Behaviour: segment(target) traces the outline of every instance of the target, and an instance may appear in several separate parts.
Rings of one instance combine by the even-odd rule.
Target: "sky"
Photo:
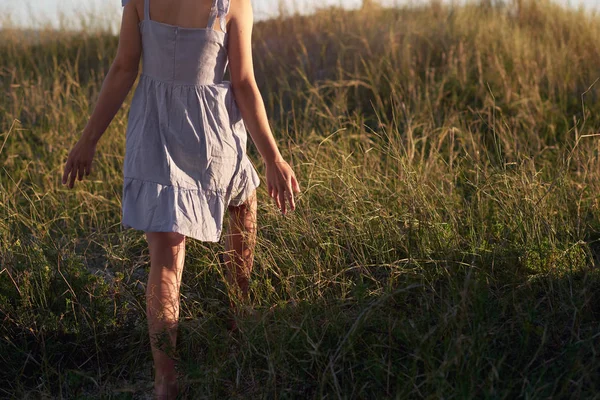
[[[21,27],[37,27],[49,24],[55,27],[64,27],[77,29],[79,23],[83,22],[92,26],[117,26],[121,16],[121,0],[0,0],[0,28],[4,25],[11,25]],[[287,12],[308,13],[316,7],[335,5],[350,8],[360,7],[362,0],[252,0],[254,15],[256,21],[279,15],[280,6]],[[600,13],[600,0],[553,0],[556,2],[576,7],[580,6]],[[415,3],[414,4],[424,3],[428,0],[382,0],[381,2],[386,5]],[[96,16],[94,19],[89,18],[90,14]]]

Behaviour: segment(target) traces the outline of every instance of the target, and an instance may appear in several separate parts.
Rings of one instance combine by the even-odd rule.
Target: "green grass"
[[[451,8],[435,3],[424,7],[383,9],[373,6],[360,11],[322,10],[311,16],[294,16],[255,23],[253,42],[256,74],[279,148],[293,166],[304,192],[297,196],[297,210],[283,218],[266,194],[263,163],[250,140],[247,149],[261,177],[258,212],[259,231],[251,289],[261,320],[242,320],[239,335],[228,335],[224,319],[228,304],[223,275],[217,256],[223,245],[188,241],[182,291],[181,321],[177,349],[185,377],[185,398],[598,398],[600,366],[600,201],[600,94],[600,16],[569,10],[544,1],[525,1],[508,6],[470,5]],[[150,257],[141,231],[120,228],[122,169],[129,98],[99,143],[93,175],[70,191],[59,183],[67,153],[83,129],[116,49],[117,38],[102,29],[90,29],[78,35],[49,31],[41,44],[23,40],[7,31],[0,33],[0,318],[0,397],[138,398],[152,386],[151,357],[145,317],[144,289]]]

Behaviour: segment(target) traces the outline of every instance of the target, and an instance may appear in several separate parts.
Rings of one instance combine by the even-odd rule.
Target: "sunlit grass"
[[[247,149],[260,175],[258,237],[251,293],[262,318],[242,320],[240,335],[228,335],[223,317],[229,304],[217,255],[223,245],[188,241],[184,274],[178,355],[186,378],[185,393],[191,398],[336,398],[481,397],[504,398],[592,397],[598,390],[598,286],[600,162],[600,71],[600,16],[569,10],[550,3],[525,1],[511,6],[470,5],[452,8],[437,3],[421,7],[348,11],[332,8],[314,14],[258,22],[254,29],[254,65],[272,127],[282,152],[293,166],[304,192],[297,196],[297,210],[283,218],[265,193],[264,165],[250,140]],[[41,44],[4,30],[0,42],[0,249],[1,395],[135,398],[151,387],[151,355],[146,329],[144,291],[150,259],[142,232],[120,228],[122,169],[129,98],[99,143],[93,175],[70,191],[59,183],[67,154],[88,118],[118,42],[111,30],[91,28],[75,35],[66,31],[46,32]]]

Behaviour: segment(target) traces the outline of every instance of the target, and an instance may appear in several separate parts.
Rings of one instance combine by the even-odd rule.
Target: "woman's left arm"
[[[105,78],[95,107],[90,118],[83,131],[82,135],[69,154],[65,167],[62,180],[63,185],[69,182],[68,186],[72,188],[77,177],[81,182],[84,175],[89,175],[91,171],[91,166],[97,143],[106,130],[121,106],[137,77],[140,58],[142,50],[141,37],[138,26],[139,17],[135,6],[140,0],[132,0],[125,5],[122,18],[117,54]]]

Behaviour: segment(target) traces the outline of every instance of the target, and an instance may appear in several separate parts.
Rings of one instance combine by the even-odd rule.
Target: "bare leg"
[[[225,244],[224,265],[226,274],[226,278],[230,289],[229,296],[231,309],[235,312],[237,301],[246,304],[249,300],[249,280],[253,265],[257,226],[257,205],[256,190],[254,190],[245,203],[239,206],[229,206],[229,226],[228,231],[225,235]],[[237,329],[233,321],[232,321],[231,329]]]
[[[177,377],[174,360],[167,353],[175,350],[177,333],[177,325],[179,314],[179,292],[185,256],[185,236],[174,232],[147,232],[146,237],[150,251],[151,265],[146,292],[146,307],[151,345],[155,371],[155,396],[159,399],[174,399],[177,394]]]

